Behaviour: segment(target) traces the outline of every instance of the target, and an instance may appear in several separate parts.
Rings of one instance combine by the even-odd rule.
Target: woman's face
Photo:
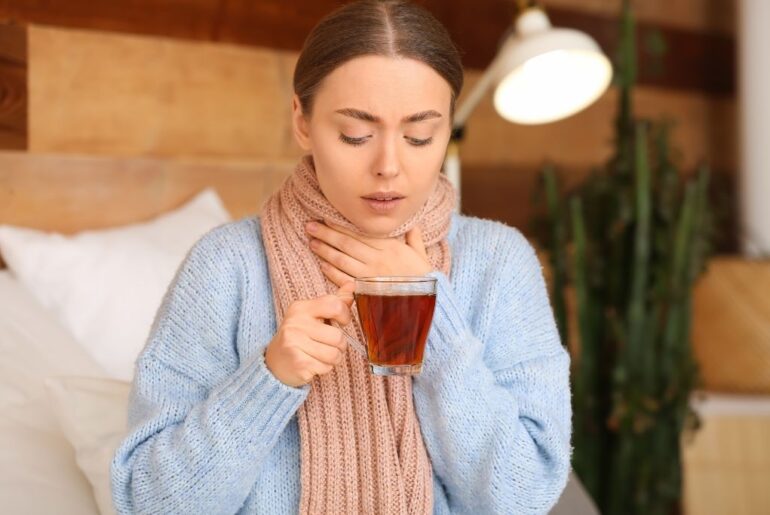
[[[448,83],[428,65],[414,59],[377,56],[361,56],[353,59],[338,67],[323,80],[314,98],[311,116],[303,116],[296,94],[294,98],[294,133],[301,147],[312,154],[321,190],[332,205],[347,219],[368,235],[384,236],[393,231],[421,208],[435,188],[451,132],[450,110],[451,89]]]

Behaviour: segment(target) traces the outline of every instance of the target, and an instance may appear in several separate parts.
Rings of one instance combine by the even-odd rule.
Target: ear
[[[302,110],[301,104],[298,95],[294,94],[293,98],[292,113],[292,118],[293,132],[295,139],[301,148],[305,151],[312,151],[312,144],[309,131],[309,123]]]

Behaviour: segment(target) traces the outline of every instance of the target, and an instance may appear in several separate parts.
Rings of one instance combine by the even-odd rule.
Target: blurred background
[[[770,514],[770,290],[770,239],[767,235],[770,163],[764,129],[770,129],[769,38],[761,34],[770,20],[766,0],[639,0],[624,6],[622,0],[544,0],[539,3],[554,26],[579,30],[589,36],[613,63],[613,82],[593,103],[569,117],[543,124],[514,124],[497,113],[490,86],[467,118],[453,147],[461,166],[462,213],[506,222],[522,231],[538,247],[565,341],[575,357],[576,471],[598,506],[607,513]],[[279,185],[301,154],[292,137],[290,123],[293,67],[304,38],[317,21],[343,2],[328,0],[126,0],[0,1],[0,224],[72,235],[83,230],[102,230],[152,219],[180,206],[205,186],[214,188],[233,218],[258,213],[263,197]],[[494,0],[419,1],[445,25],[462,52],[467,79],[461,105],[493,61],[518,16],[535,3]],[[599,277],[605,274],[618,280],[607,287]],[[609,299],[607,288],[622,292]]]

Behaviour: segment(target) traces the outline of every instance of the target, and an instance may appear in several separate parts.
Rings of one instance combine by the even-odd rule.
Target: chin
[[[360,229],[369,236],[379,238],[386,237],[402,224],[403,221],[386,217],[382,217],[379,219],[369,219],[364,221],[359,225],[357,224]]]

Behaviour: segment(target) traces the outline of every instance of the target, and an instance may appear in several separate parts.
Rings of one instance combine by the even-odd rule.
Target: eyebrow
[[[380,123],[381,119],[373,114],[354,108],[344,108],[335,111],[335,112],[346,116],[365,121],[375,123]],[[428,110],[409,115],[402,119],[402,123],[414,123],[433,118],[441,118],[441,114],[434,110]]]

